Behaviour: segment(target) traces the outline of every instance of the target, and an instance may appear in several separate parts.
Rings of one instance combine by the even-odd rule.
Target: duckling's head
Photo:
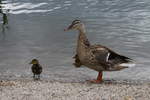
[[[84,31],[85,29],[84,24],[79,20],[74,20],[71,24],[70,26],[69,24],[69,27],[63,31],[73,30],[75,30]]]
[[[29,64],[39,64],[39,61],[37,59],[33,59]]]

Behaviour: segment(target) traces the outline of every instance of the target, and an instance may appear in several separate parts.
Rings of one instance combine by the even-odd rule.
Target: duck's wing
[[[122,55],[119,54],[104,46],[100,45],[92,45],[90,48],[91,51],[95,58],[100,64],[104,64],[106,68],[107,67],[109,67],[112,66],[110,67],[121,64],[122,63],[126,63],[131,62],[131,59]]]

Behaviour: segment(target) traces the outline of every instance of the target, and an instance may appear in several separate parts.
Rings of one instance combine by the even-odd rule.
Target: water
[[[0,0],[1,4],[0,5],[0,33],[1,31],[0,38],[0,79],[10,79],[27,78],[31,78],[32,74],[30,70],[31,65],[27,64],[34,58],[38,58],[44,70],[42,76],[43,79],[54,80],[79,81],[83,81],[89,79],[96,78],[97,72],[91,70],[86,68],[80,68],[76,69],[72,64],[73,62],[72,58],[75,53],[76,42],[77,36],[76,31],[64,32],[63,29],[67,27],[74,19],[80,19],[85,23],[87,31],[87,35],[89,39],[93,44],[95,43],[104,45],[116,51],[133,59],[136,63],[136,67],[131,68],[127,69],[117,72],[104,72],[104,79],[116,79],[120,80],[124,79],[131,80],[146,80],[150,81],[150,44],[150,4],[150,0],[35,0]]]

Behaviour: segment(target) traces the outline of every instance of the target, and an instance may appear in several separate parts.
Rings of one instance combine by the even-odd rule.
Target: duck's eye
[[[76,24],[82,22],[79,20],[74,20],[72,23],[72,24]]]
[[[73,25],[81,23],[79,22],[81,21],[77,21],[72,23]]]

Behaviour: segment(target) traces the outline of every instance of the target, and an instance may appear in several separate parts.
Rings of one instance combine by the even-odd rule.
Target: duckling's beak
[[[36,62],[32,61],[28,64],[34,64]]]
[[[68,28],[64,29],[64,31],[67,31],[72,29],[73,25],[72,23]]]

